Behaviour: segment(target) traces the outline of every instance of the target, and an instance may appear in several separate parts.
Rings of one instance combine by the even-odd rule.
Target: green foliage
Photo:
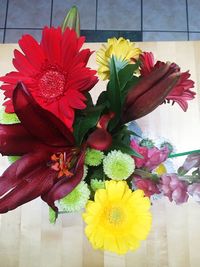
[[[109,130],[112,130],[111,131],[117,126],[120,121],[124,103],[128,90],[138,81],[138,77],[134,76],[134,72],[138,69],[139,64],[138,63],[134,64],[128,64],[126,65],[121,69],[117,67],[118,62],[117,61],[114,56],[113,58],[112,56],[110,63],[110,80],[107,87],[107,99],[109,102],[110,106],[110,110],[114,112],[115,113],[115,117],[110,121],[109,126]]]
[[[94,106],[90,94],[87,94],[87,108],[81,111],[77,112],[75,122],[73,126],[74,128],[74,136],[77,144],[80,145],[82,142],[85,136],[91,128],[95,127],[99,119],[102,112],[105,107],[103,104]]]
[[[120,150],[124,153],[141,158],[143,157],[133,149],[130,146],[130,141],[131,135],[139,136],[137,134],[132,131],[128,130],[127,126],[122,126],[113,136],[113,140],[112,145],[110,149],[111,150]]]

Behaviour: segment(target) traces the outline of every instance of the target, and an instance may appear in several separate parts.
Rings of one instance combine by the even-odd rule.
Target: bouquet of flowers
[[[54,224],[59,214],[79,211],[84,208],[83,219],[86,224],[85,232],[93,247],[122,254],[137,248],[142,240],[146,239],[151,227],[152,218],[150,210],[152,199],[163,195],[179,204],[187,201],[189,193],[198,199],[200,195],[200,150],[193,151],[178,172],[167,173],[166,162],[175,155],[171,143],[166,141],[158,145],[148,138],[143,138],[141,131],[133,122],[151,112],[163,103],[177,103],[185,112],[188,107],[188,101],[194,98],[196,93],[191,90],[195,84],[190,78],[189,72],[182,72],[177,64],[168,62],[155,61],[152,52],[143,52],[131,42],[121,37],[109,39],[96,54],[98,66],[97,71],[86,66],[92,52],[88,49],[81,49],[86,38],[80,36],[79,16],[74,6],[68,14],[60,28],[44,27],[40,44],[30,35],[23,35],[19,42],[20,50],[14,50],[13,66],[17,69],[0,78],[5,97],[4,109],[1,113],[0,136],[0,151],[3,156],[9,156],[12,163],[0,177],[0,213],[6,213],[38,197],[47,203],[50,208],[49,213],[51,222]],[[105,90],[100,94],[96,103],[93,102],[90,92],[98,81],[98,77],[108,81]]]

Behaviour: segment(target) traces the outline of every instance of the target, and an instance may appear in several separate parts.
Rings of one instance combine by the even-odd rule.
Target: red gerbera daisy
[[[63,34],[60,28],[50,28],[46,27],[43,29],[42,38],[40,44],[30,35],[24,35],[19,41],[19,45],[23,53],[17,50],[14,51],[14,55],[13,64],[17,71],[8,73],[6,76],[0,78],[4,83],[0,89],[4,90],[5,98],[8,99],[4,104],[6,107],[6,112],[10,113],[14,112],[12,100],[12,94],[17,82],[22,81],[26,86],[28,91],[40,106],[56,115],[59,119],[63,121],[68,128],[72,129],[74,118],[74,109],[83,109],[86,107],[85,100],[86,100],[85,93],[91,89],[97,82],[96,71],[86,67],[86,65],[91,54],[89,49],[80,50],[85,40],[84,36],[78,38],[74,30],[67,28]]]
[[[169,103],[170,101],[177,102],[184,111],[186,111],[188,107],[188,105],[187,101],[190,100],[194,99],[196,93],[191,90],[190,89],[194,87],[194,83],[193,81],[189,79],[190,75],[189,71],[181,73],[180,79],[176,86],[173,89],[166,98],[165,101]],[[158,61],[155,63],[154,57],[152,53],[150,52],[145,52],[140,56],[141,64],[141,69],[140,71],[142,76],[145,76],[149,74],[154,68],[158,68],[165,64],[164,62]],[[179,72],[180,68],[177,64],[173,63],[172,65],[171,63],[171,71],[174,72]]]

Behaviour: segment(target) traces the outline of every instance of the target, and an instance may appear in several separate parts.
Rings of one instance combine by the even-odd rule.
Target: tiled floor
[[[5,43],[17,42],[21,35],[25,33],[30,33],[39,40],[42,27],[45,25],[51,25],[56,26],[61,23],[68,9],[73,5],[78,6],[81,17],[81,28],[88,41],[105,41],[108,37],[117,36],[123,36],[136,41],[185,40],[200,40],[200,0],[109,0],[36,0],[32,1],[28,0],[0,0],[0,42],[7,42]]]

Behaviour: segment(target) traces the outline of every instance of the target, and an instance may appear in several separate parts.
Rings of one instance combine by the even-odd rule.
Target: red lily
[[[188,105],[187,101],[194,99],[196,93],[190,89],[194,87],[194,83],[190,78],[190,74],[188,70],[187,72],[185,72],[181,73],[179,81],[176,85],[169,93],[166,97],[164,102],[167,103],[165,102],[170,103],[168,102],[172,101],[172,103],[177,102],[181,108],[185,111],[187,111]],[[140,56],[141,68],[141,76],[144,77],[151,73],[154,69],[159,68],[165,64],[164,62],[159,61],[155,62],[153,54],[150,52],[145,52]],[[180,72],[180,67],[176,64],[174,63],[170,65],[172,73],[173,72],[175,71]]]
[[[6,125],[0,124],[0,152],[4,155],[18,155],[22,157],[7,168],[0,178],[0,213],[4,213],[17,207],[40,196],[56,211],[58,211],[54,204],[55,201],[65,196],[72,191],[75,186],[79,183],[83,175],[83,169],[85,149],[80,153],[78,149],[74,147],[74,137],[68,128],[56,117],[48,111],[43,109],[36,103],[23,84],[19,83],[15,89],[13,95],[13,103],[14,109],[21,122],[20,124]],[[72,161],[75,162],[74,166],[70,165]]]

